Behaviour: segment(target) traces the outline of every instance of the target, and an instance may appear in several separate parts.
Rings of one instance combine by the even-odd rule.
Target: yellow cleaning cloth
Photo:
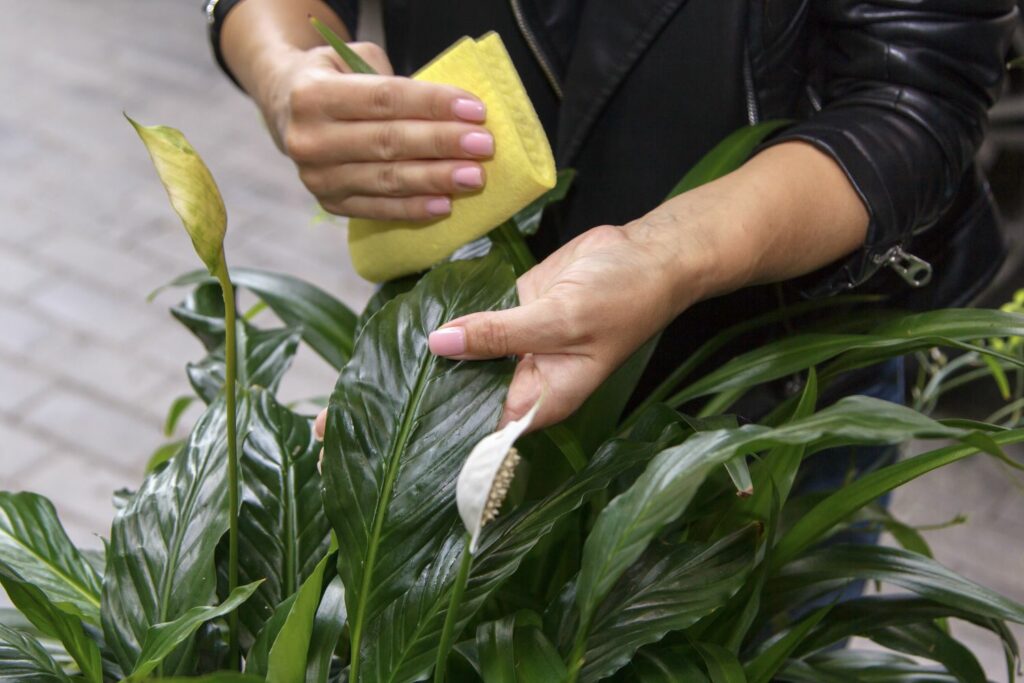
[[[476,95],[485,103],[487,110],[486,126],[495,138],[495,153],[493,159],[483,162],[487,184],[481,192],[455,197],[449,217],[428,223],[351,219],[349,225],[349,249],[355,270],[368,281],[381,282],[424,270],[449,255],[460,246],[487,233],[555,185],[556,171],[550,146],[540,122],[499,35],[492,32],[477,40],[462,38],[413,76],[418,80],[453,85]]]

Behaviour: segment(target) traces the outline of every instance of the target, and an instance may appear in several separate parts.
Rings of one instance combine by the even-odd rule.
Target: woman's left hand
[[[532,428],[540,428],[568,417],[630,355],[698,297],[696,287],[688,293],[674,291],[679,269],[678,257],[640,240],[631,229],[601,226],[580,235],[519,278],[517,285],[521,305],[507,310],[475,313],[453,320],[431,334],[428,342],[433,353],[453,359],[471,360],[532,354],[532,362],[519,362],[510,387],[502,423],[523,416],[546,388],[545,399]]]

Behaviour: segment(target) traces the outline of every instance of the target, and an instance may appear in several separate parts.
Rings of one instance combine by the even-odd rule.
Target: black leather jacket
[[[1017,18],[1014,0],[586,0],[571,34],[545,21],[555,0],[382,0],[388,51],[397,73],[412,73],[457,38],[496,30],[502,35],[554,145],[559,166],[574,166],[579,172],[573,192],[545,224],[534,249],[543,253],[594,225],[623,223],[649,212],[697,159],[736,127],[760,120],[791,117],[797,121],[772,141],[804,140],[829,154],[841,165],[869,209],[871,220],[867,242],[858,253],[783,288],[783,296],[840,292],[855,287],[888,294],[900,304],[921,308],[964,304],[987,283],[1002,261],[1004,250],[991,197],[972,160],[985,131],[986,111],[999,93],[1009,39]],[[671,326],[650,371],[657,378],[715,330],[778,304],[778,289],[755,287],[693,307]],[[356,20],[355,0],[329,2],[351,28]],[[929,285],[916,288],[905,281],[926,266],[933,272]],[[231,0],[220,0],[217,13],[229,12]],[[744,346],[760,343],[762,338],[746,338]]]

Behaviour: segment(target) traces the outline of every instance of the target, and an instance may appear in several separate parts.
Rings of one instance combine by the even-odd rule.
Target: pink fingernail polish
[[[472,189],[478,189],[484,185],[482,169],[478,167],[463,167],[455,170],[452,175],[454,183],[460,187]]]
[[[494,151],[494,140],[493,136],[487,133],[473,132],[463,136],[461,140],[461,147],[468,153],[477,156],[485,157],[493,155]]]
[[[475,100],[461,98],[455,100],[452,105],[453,114],[460,119],[471,122],[483,122],[486,118],[486,108],[483,103]]]
[[[426,209],[428,213],[434,216],[443,216],[451,213],[451,199],[447,197],[439,197],[431,199],[426,202]]]
[[[446,328],[437,330],[431,333],[428,338],[428,345],[431,352],[440,356],[452,356],[464,354],[466,350],[466,338],[464,328]]]

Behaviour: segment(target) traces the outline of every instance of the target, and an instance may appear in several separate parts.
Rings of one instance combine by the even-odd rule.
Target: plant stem
[[[239,481],[237,443],[236,400],[235,396],[237,369],[236,326],[236,310],[234,292],[229,275],[225,256],[222,249],[220,265],[216,276],[221,286],[225,309],[225,401],[227,417],[226,434],[227,439],[228,503],[229,511],[228,594],[232,593],[238,585],[238,525]],[[229,646],[228,661],[231,668],[240,668],[237,609],[228,614]]]
[[[446,664],[455,634],[455,628],[459,611],[472,564],[472,554],[469,550],[471,536],[467,533],[464,537],[463,550],[458,572],[447,610],[437,654],[434,675],[434,683],[444,683],[446,674]]]
[[[568,663],[568,676],[567,683],[576,683],[584,663],[584,659],[586,651],[586,635],[589,625],[581,622],[576,634],[574,645]]]
[[[524,238],[511,221],[506,221],[490,232],[488,236],[496,246],[503,248],[509,259],[517,276],[522,275],[536,265],[536,260],[527,246]]]

